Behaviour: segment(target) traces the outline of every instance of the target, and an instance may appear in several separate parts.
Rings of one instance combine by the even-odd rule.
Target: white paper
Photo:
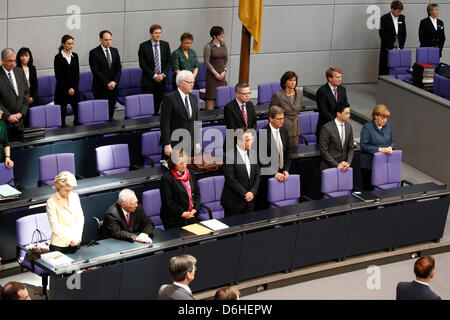
[[[214,231],[225,229],[229,228],[229,226],[221,222],[216,219],[210,219],[212,220],[201,221],[200,223],[210,229]]]
[[[54,251],[41,255],[41,259],[55,267],[64,265],[69,264],[73,262],[73,259],[70,258],[62,253],[58,251]]]

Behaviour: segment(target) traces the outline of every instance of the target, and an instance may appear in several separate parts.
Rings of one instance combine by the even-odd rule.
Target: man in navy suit
[[[142,93],[148,93],[153,94],[154,102],[155,114],[159,114],[160,106],[162,101],[166,83],[166,79],[169,74],[169,70],[171,66],[171,53],[169,43],[165,41],[161,40],[162,32],[162,26],[155,24],[150,27],[150,35],[151,39],[140,44],[138,53],[139,61],[139,65],[142,70],[142,78],[141,83],[142,89]]]
[[[407,34],[406,29],[405,16],[401,14],[404,8],[402,2],[397,0],[391,2],[391,11],[382,16],[380,20],[380,25],[379,34],[381,41],[379,67],[379,75],[386,75],[389,73],[389,69],[387,65],[388,61],[388,50],[397,49],[403,49],[405,44]]]
[[[348,104],[345,87],[341,86],[342,76],[342,70],[336,67],[331,66],[327,69],[326,73],[327,83],[318,89],[316,93],[316,99],[319,115],[318,122],[316,128],[316,133],[317,141],[319,141],[321,127],[330,121],[335,119],[336,115],[337,105],[340,103],[344,104]]]
[[[419,30],[419,35],[420,47],[438,47],[440,50],[440,58],[442,55],[442,49],[444,45],[445,41],[444,25],[443,21],[437,18],[439,15],[439,8],[438,4],[434,3],[429,3],[427,9],[428,17],[420,21]]]
[[[109,121],[113,120],[114,110],[118,95],[118,86],[121,75],[121,63],[119,54],[116,48],[111,47],[112,35],[110,31],[105,30],[100,32],[99,36],[100,38],[100,45],[89,52],[89,63],[93,76],[92,89],[95,99],[107,99],[109,107]]]
[[[435,261],[433,257],[429,256],[425,256],[420,258],[415,262],[414,267],[414,272],[416,276],[415,280],[411,282],[401,282],[397,285],[396,294],[396,300],[441,300],[440,296],[436,295],[430,288],[430,284],[431,280],[434,276],[435,265]]]

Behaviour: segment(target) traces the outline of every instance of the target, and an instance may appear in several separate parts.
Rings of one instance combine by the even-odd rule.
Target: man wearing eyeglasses
[[[200,138],[201,136],[199,127],[195,123],[198,119],[197,97],[192,92],[195,79],[191,71],[183,70],[177,74],[176,81],[178,88],[164,97],[161,107],[161,119],[160,123],[161,133],[162,160],[168,159],[172,152],[172,148],[178,144],[181,140],[172,140],[172,135],[176,129],[184,129],[186,134],[188,134],[190,139],[190,150],[184,150],[192,155],[201,153]]]
[[[251,128],[256,130],[256,112],[253,104],[250,100],[251,91],[248,83],[238,83],[235,87],[236,99],[232,100],[225,106],[224,111],[224,118],[227,129],[231,129],[235,130],[239,128]]]

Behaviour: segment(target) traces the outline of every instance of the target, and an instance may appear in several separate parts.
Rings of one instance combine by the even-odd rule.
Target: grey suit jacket
[[[191,293],[190,293],[186,290],[183,288],[173,284],[165,284],[160,287],[158,294],[158,300],[195,300]]]
[[[344,145],[342,145],[338,130],[335,121],[333,120],[323,126],[320,132],[319,144],[322,161],[320,167],[321,171],[328,168],[337,168],[340,162],[345,161],[351,164],[353,159],[354,152],[353,143],[354,144],[352,127],[349,122],[345,122],[344,129],[345,127],[345,136]]]
[[[24,118],[27,114],[28,110],[29,90],[28,85],[24,71],[20,68],[16,67],[13,70],[14,76],[15,76],[19,94],[17,95],[12,86],[8,76],[5,72],[1,66],[0,68],[0,104],[4,113],[2,118],[5,122],[7,126],[23,127]],[[23,115],[19,122],[12,124],[7,121],[8,117],[12,114],[20,113],[24,114]]]

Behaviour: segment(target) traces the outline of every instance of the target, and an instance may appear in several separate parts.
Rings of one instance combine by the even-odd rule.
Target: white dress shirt
[[[392,12],[390,13],[393,20],[395,31],[398,36],[398,26],[399,18],[394,16],[392,13]]]
[[[250,163],[247,152],[246,150],[241,150],[236,144],[236,147],[240,155],[243,160],[247,170],[248,176],[250,179],[251,168]]]
[[[189,113],[190,111],[189,117],[192,117],[192,109],[189,97],[190,96],[183,93],[179,88],[177,89],[181,96],[183,103],[183,107],[185,104],[185,100],[186,96],[188,99],[187,98],[189,109]]]
[[[283,143],[281,138],[280,131],[279,129],[275,129],[271,124],[270,122],[269,124],[272,131],[272,135],[274,138],[276,142],[277,140],[277,135],[279,138],[280,143],[282,150],[283,148]]]
[[[127,215],[130,214],[121,207],[121,209],[124,215],[125,219],[127,219]],[[131,216],[130,217],[131,219]]]
[[[416,279],[414,281],[418,283],[423,285],[430,286],[429,283],[420,281]]]
[[[13,69],[10,70],[12,71],[8,71],[2,66],[3,69],[6,74],[6,75],[8,78],[9,81],[9,74],[10,72],[14,85],[14,89],[17,96],[18,96],[18,90],[17,83],[14,72],[13,73]]]
[[[338,96],[337,95],[337,86],[335,89],[328,81],[328,84],[331,90],[334,97]],[[336,89],[336,94],[335,92]]]
[[[155,45],[157,45],[158,49],[159,67],[161,74],[163,74],[165,76],[163,73],[162,67],[161,64],[161,51],[160,42],[158,41],[157,43],[155,42],[151,39],[152,48],[153,52],[153,56],[155,56]],[[154,79],[157,76],[156,71],[155,74],[153,77]],[[156,64],[155,66],[155,72],[156,70]]]
[[[101,47],[103,51],[106,58],[107,58],[107,55],[106,50],[110,51],[109,52],[109,54],[112,62],[112,58],[111,49],[109,48],[102,47],[104,46],[102,44]]]
[[[247,122],[248,120],[248,115],[246,105],[247,104],[240,102],[237,98],[235,99],[239,106],[239,108],[242,114],[242,104],[244,104],[244,112],[247,118]]]
[[[345,135],[345,123],[340,123],[336,118],[335,121],[339,134],[340,139],[341,137],[341,144],[344,145]]]
[[[71,62],[71,58],[73,57],[73,55],[71,51],[70,54],[67,55],[64,51],[65,50],[61,50],[61,53],[63,57],[67,60],[68,64],[72,63]]]
[[[429,17],[435,29],[436,31],[437,29],[437,19],[436,18],[432,18],[431,16]]]

